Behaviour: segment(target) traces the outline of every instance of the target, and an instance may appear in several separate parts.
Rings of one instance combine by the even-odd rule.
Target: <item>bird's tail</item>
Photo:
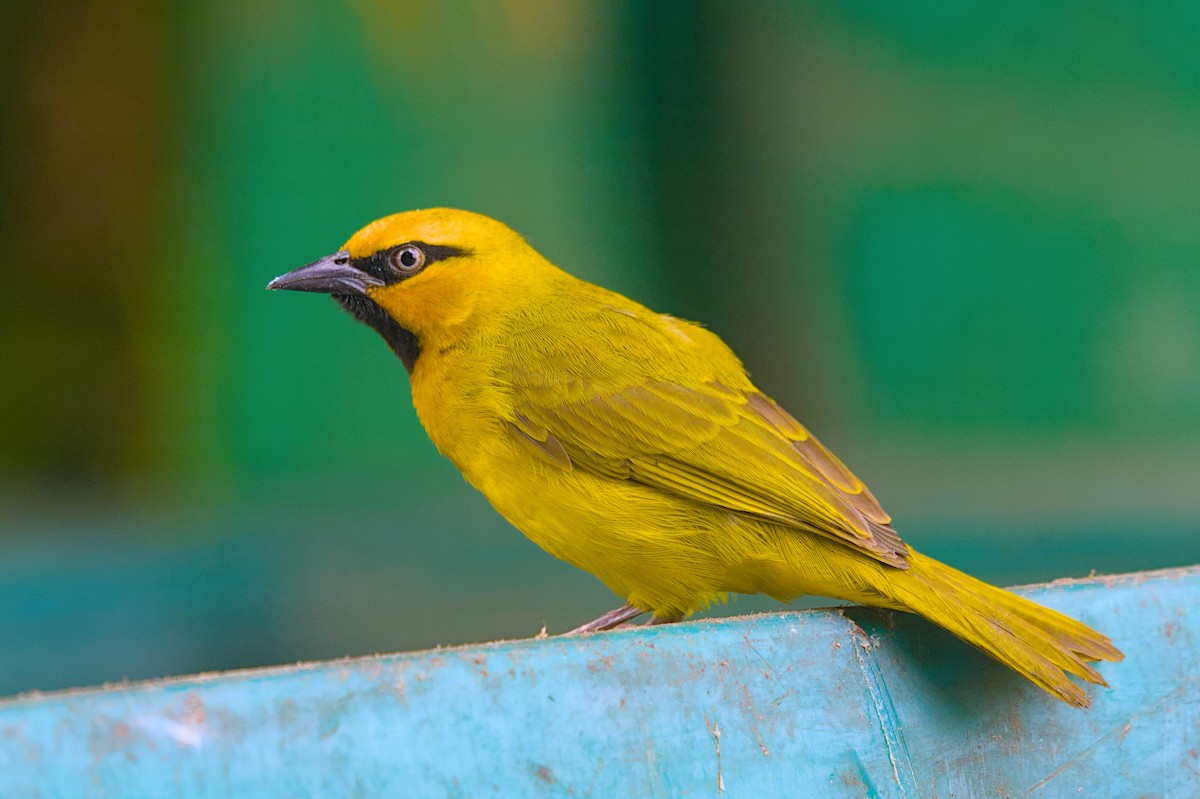
[[[1074,675],[1090,683],[1107,686],[1102,676],[1089,664],[1095,660],[1120,661],[1125,656],[1106,636],[1067,616],[1009,592],[990,585],[926,556],[913,552],[910,567],[903,575],[908,579],[891,580],[886,587],[880,586],[900,609],[918,614],[939,625],[1026,677],[1039,686],[1075,707],[1086,707],[1090,702],[1083,690],[1067,676]]]

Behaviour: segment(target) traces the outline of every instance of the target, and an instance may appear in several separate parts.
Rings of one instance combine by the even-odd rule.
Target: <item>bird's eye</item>
[[[420,247],[412,244],[408,244],[397,248],[390,254],[390,261],[393,267],[403,274],[413,274],[417,272],[425,265],[426,255]]]

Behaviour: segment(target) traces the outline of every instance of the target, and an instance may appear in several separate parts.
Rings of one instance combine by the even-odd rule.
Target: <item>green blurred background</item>
[[[435,451],[412,414],[405,372],[375,335],[317,296],[267,294],[267,279],[336,249],[356,228],[388,212],[440,204],[474,209],[510,223],[562,267],[676,315],[704,321],[740,352],[759,384],[810,426],[870,483],[910,543],[988,579],[1013,582],[1200,562],[1200,47],[1200,15],[1190,2],[630,3],[495,2],[158,3],[4,4],[0,30],[0,248],[0,693],[401,649],[565,630],[617,603],[596,580],[548,557],[502,521]],[[739,598],[720,612],[765,609],[771,603]]]

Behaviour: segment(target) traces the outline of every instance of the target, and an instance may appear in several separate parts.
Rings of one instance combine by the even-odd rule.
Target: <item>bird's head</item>
[[[478,319],[506,297],[525,296],[539,281],[539,276],[556,271],[513,230],[487,216],[459,210],[440,208],[399,213],[376,220],[353,235],[339,251],[272,280],[266,288],[327,293],[359,320],[377,330],[411,371],[423,346],[445,347],[467,333]]]

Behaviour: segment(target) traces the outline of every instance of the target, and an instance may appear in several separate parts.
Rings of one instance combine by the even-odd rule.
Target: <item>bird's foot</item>
[[[683,615],[676,615],[661,617],[656,615],[651,617],[643,626],[654,626],[668,624],[672,624],[683,620]]]
[[[608,630],[616,627],[641,615],[644,611],[627,604],[608,612],[593,620],[572,630],[568,634],[587,633]]]

